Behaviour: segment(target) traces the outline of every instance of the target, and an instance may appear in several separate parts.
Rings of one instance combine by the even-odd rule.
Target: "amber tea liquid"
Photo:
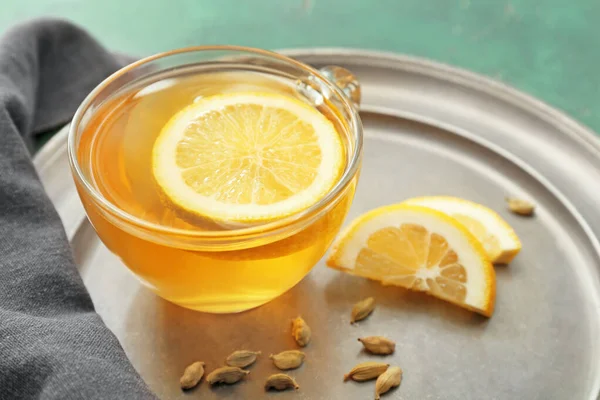
[[[276,240],[264,239],[244,248],[223,250],[184,248],[177,246],[175,234],[173,245],[158,244],[150,234],[142,236],[127,228],[128,221],[108,217],[81,187],[78,188],[90,220],[107,247],[121,259],[146,285],[166,299],[192,309],[213,312],[237,312],[260,305],[278,296],[300,281],[322,256],[333,239],[343,221],[354,193],[353,183],[339,201],[329,212],[301,231]],[[227,228],[183,219],[163,201],[152,176],[151,155],[154,143],[163,126],[178,111],[202,97],[230,92],[251,91],[268,91],[297,96],[295,87],[284,80],[255,72],[193,73],[189,73],[149,79],[142,83],[124,88],[100,105],[82,131],[77,148],[77,158],[84,175],[96,190],[110,202],[131,216],[164,228],[172,228],[198,232],[215,229],[222,230]],[[344,144],[348,145],[348,134],[345,126],[330,107],[323,107],[320,111],[334,123]]]

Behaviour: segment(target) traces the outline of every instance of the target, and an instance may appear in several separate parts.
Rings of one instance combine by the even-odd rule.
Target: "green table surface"
[[[272,49],[292,47],[337,46],[384,50],[424,57],[461,67],[501,80],[558,108],[595,130],[600,132],[600,113],[595,112],[600,106],[600,27],[600,0],[560,0],[238,0],[4,0],[0,6],[0,33],[15,23],[39,16],[58,16],[72,20],[85,27],[109,48],[141,56],[183,46],[206,44],[234,44]]]

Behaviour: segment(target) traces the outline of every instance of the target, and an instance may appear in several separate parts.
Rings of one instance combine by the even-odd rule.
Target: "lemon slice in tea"
[[[454,219],[440,212],[429,208],[399,204],[380,208],[367,213],[355,220],[337,240],[327,262],[329,266],[352,274],[380,281],[384,284],[398,286],[426,293],[489,317],[493,314],[495,299],[495,272],[481,244],[463,225]]]
[[[153,174],[160,189],[172,205],[188,215],[226,222],[251,223],[264,222],[296,213],[313,205],[328,193],[339,178],[344,167],[344,148],[339,134],[332,122],[316,109],[293,97],[275,93],[241,92],[206,97],[188,106],[171,118],[162,130],[153,147],[152,164]]]

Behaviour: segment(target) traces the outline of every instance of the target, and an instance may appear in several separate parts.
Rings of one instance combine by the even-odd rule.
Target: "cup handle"
[[[361,100],[361,89],[359,81],[353,73],[343,67],[335,66],[325,66],[319,70],[323,76],[336,85],[348,97],[357,110],[359,108]]]

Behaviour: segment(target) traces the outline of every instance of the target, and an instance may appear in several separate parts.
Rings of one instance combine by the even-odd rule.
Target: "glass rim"
[[[152,230],[154,234],[172,234],[191,239],[233,239],[240,237],[266,236],[287,231],[289,227],[301,223],[308,216],[315,214],[315,218],[320,216],[329,209],[328,205],[335,204],[357,173],[361,160],[363,143],[362,124],[357,110],[350,100],[337,85],[326,78],[316,69],[308,65],[273,51],[249,47],[228,45],[210,45],[208,46],[192,46],[159,53],[143,58],[116,71],[101,82],[87,95],[76,111],[69,127],[67,146],[69,162],[75,179],[79,182],[88,195],[106,211],[126,222],[146,230]],[[350,118],[347,122],[354,142],[353,151],[348,162],[348,166],[342,175],[324,197],[309,207],[297,213],[267,223],[227,230],[203,231],[195,231],[179,228],[168,227],[144,220],[125,211],[110,201],[92,185],[83,173],[77,158],[76,143],[76,138],[83,116],[97,96],[112,82],[119,77],[139,67],[159,59],[185,53],[203,52],[206,51],[234,51],[259,55],[276,59],[306,71],[319,78],[341,101],[343,105],[349,112]]]

